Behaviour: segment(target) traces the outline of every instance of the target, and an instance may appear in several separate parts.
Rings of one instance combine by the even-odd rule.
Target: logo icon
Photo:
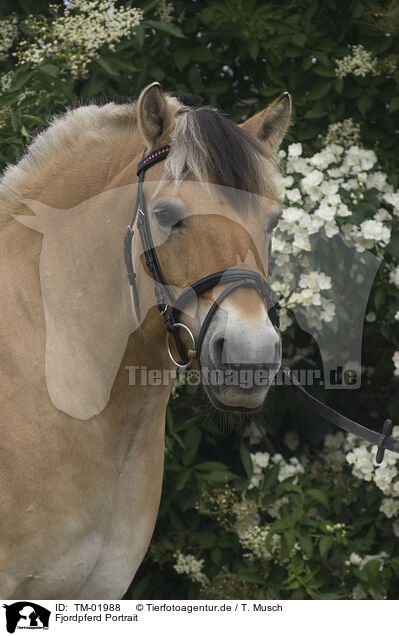
[[[47,609],[37,604],[26,601],[20,601],[9,605],[5,604],[3,606],[6,611],[6,626],[9,633],[13,634],[17,628],[20,629],[48,629],[49,619],[51,612]]]

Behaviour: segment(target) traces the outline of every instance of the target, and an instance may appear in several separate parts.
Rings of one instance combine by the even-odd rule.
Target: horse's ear
[[[138,102],[138,123],[142,133],[149,148],[153,148],[158,145],[162,145],[168,141],[171,132],[174,126],[174,113],[167,101],[160,85],[158,82],[154,82],[145,88],[140,95]]]
[[[291,113],[291,97],[288,92],[284,92],[266,108],[253,116],[241,125],[242,127],[272,147],[273,151],[277,149],[285,135],[290,123]]]

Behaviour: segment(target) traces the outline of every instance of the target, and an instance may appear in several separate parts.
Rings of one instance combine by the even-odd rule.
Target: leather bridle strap
[[[124,257],[128,275],[128,279],[132,289],[133,300],[137,317],[140,321],[139,300],[137,290],[136,279],[132,259],[132,240],[134,232],[133,227],[137,217],[137,226],[140,236],[147,267],[154,281],[154,291],[158,309],[163,319],[168,333],[173,335],[180,355],[182,357],[182,347],[176,324],[179,320],[179,315],[188,302],[198,298],[200,294],[221,284],[235,283],[233,289],[231,285],[227,294],[225,289],[211,308],[202,325],[199,343],[201,346],[207,329],[222,299],[239,287],[253,287],[260,295],[266,304],[272,324],[277,328],[279,324],[278,306],[273,303],[271,290],[266,280],[257,272],[238,268],[217,272],[207,276],[194,283],[189,287],[177,298],[167,282],[158,259],[152,236],[143,188],[145,173],[147,168],[165,159],[170,150],[170,146],[165,146],[143,157],[138,165],[137,172],[139,178],[135,212],[131,223],[128,227],[125,238],[124,249]],[[200,349],[197,343],[195,354],[199,357]]]
[[[284,369],[284,373],[286,380],[285,384],[300,400],[304,404],[316,413],[331,423],[348,432],[362,438],[378,447],[376,458],[377,463],[381,463],[386,449],[399,453],[399,440],[391,436],[392,428],[392,421],[389,419],[385,420],[382,433],[376,432],[344,416],[320,401],[305,390],[297,380],[295,375]]]

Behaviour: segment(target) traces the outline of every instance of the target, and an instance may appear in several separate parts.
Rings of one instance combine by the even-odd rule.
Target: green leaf
[[[182,49],[175,51],[173,55],[173,58],[179,71],[182,71],[189,61],[191,57],[190,51],[187,49]]]
[[[56,77],[58,73],[58,69],[59,70],[57,66],[53,64],[46,64],[39,67],[38,70],[43,73],[52,77]]]
[[[330,509],[329,501],[328,500],[327,496],[323,491],[316,489],[311,488],[305,493],[310,497],[316,501],[320,503],[328,510]]]
[[[386,296],[386,291],[384,287],[379,287],[375,290],[374,295],[374,301],[377,312],[382,308],[385,302]]]
[[[305,33],[296,33],[292,38],[293,45],[294,44],[298,46],[303,47],[306,41],[307,37]]]
[[[327,67],[320,65],[314,65],[313,68],[314,73],[321,76],[325,77],[334,78],[336,77],[336,74],[334,70],[329,67]]]
[[[187,38],[182,31],[176,24],[151,20],[146,20],[145,23],[153,28],[158,31],[160,31],[172,36],[180,38]]]
[[[11,114],[11,125],[14,132],[17,132],[19,128],[19,121],[14,111],[12,109]]]
[[[370,95],[362,95],[358,101],[358,107],[363,116],[370,109],[372,105],[372,101],[369,96]]]
[[[287,530],[289,531],[284,532],[282,536],[281,553],[281,559],[289,558],[296,539],[294,532],[291,530]]]
[[[322,82],[317,84],[311,88],[309,95],[309,99],[316,100],[314,99],[319,99],[325,96],[329,91],[333,85],[334,82],[330,81],[326,82]]]
[[[396,97],[395,97],[391,100],[389,109],[389,113],[392,113],[398,110],[399,108],[399,96],[398,96]]]
[[[301,535],[298,540],[300,546],[304,553],[308,555],[310,557],[312,557],[313,551],[313,543],[311,537],[308,535]]]
[[[192,473],[192,469],[186,468],[181,471],[177,477],[175,484],[175,490],[177,491],[181,491],[185,486],[188,481],[189,480]]]
[[[212,562],[216,565],[220,565],[223,555],[222,551],[217,547],[215,547],[211,552],[211,558]]]
[[[254,39],[253,39],[249,41],[248,46],[248,51],[252,59],[255,60],[257,59],[259,52],[259,41]]]
[[[372,559],[366,563],[363,567],[362,570],[365,575],[366,575],[370,582],[374,582],[379,576],[380,569],[381,565],[381,560],[377,559]]]
[[[342,93],[344,86],[344,80],[341,78],[337,78],[334,82],[334,87],[337,93],[340,94]]]
[[[243,441],[244,440],[241,440],[239,450],[241,461],[242,463],[248,478],[250,479],[253,473],[253,466],[250,454]]]
[[[188,429],[184,435],[183,442],[184,442],[185,450],[183,454],[182,461],[185,466],[189,466],[193,461],[198,451],[201,441],[202,435],[201,430],[196,426],[191,427],[193,428]]]
[[[227,470],[227,466],[224,464],[220,462],[212,461],[208,461],[210,462],[205,462],[195,465],[194,468],[196,470],[204,471],[223,470]]]
[[[324,536],[320,539],[319,544],[319,549],[321,557],[323,558],[331,547],[333,542],[333,537],[331,536]]]
[[[9,90],[12,91],[16,91],[23,87],[32,77],[34,72],[28,71],[25,72],[19,72],[15,74],[13,79]]]
[[[230,481],[237,478],[235,474],[229,471],[212,471],[203,475],[203,479],[211,483],[224,483]]]
[[[99,66],[105,70],[107,74],[116,79],[119,79],[119,72],[114,69],[109,61],[100,56],[97,56],[95,60]]]
[[[143,14],[145,14],[155,7],[159,4],[160,4],[161,0],[148,0],[142,5],[141,9],[142,7]]]
[[[201,75],[199,71],[196,67],[197,66],[192,66],[188,74],[188,77],[193,91],[200,94],[203,90],[204,89]]]

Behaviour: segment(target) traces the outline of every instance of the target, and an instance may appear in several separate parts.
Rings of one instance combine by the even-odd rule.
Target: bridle
[[[169,357],[176,366],[182,368],[188,368],[193,362],[195,358],[199,359],[202,346],[205,336],[214,315],[223,300],[240,287],[251,287],[256,290],[266,305],[271,322],[275,328],[279,328],[279,317],[277,305],[273,302],[271,289],[266,280],[257,272],[250,270],[236,268],[227,270],[222,270],[204,277],[195,282],[176,297],[168,283],[160,265],[151,232],[145,196],[143,190],[143,183],[146,169],[155,164],[165,159],[169,152],[171,146],[165,146],[146,155],[139,163],[137,169],[137,174],[139,178],[135,210],[131,224],[127,228],[124,244],[124,256],[133,298],[137,319],[141,322],[140,310],[134,269],[132,259],[132,240],[134,233],[134,225],[137,218],[137,227],[140,237],[147,267],[154,281],[154,291],[158,310],[164,321],[167,333],[166,342]],[[229,284],[217,298],[210,308],[202,324],[198,337],[196,341],[192,332],[187,325],[179,322],[180,313],[189,303],[197,298],[206,291],[216,287],[221,284]],[[177,349],[182,357],[182,346],[178,334],[178,329],[184,329],[190,338],[192,347],[189,351],[187,362],[179,362],[173,356],[170,345],[170,336],[174,338]]]
[[[166,330],[166,343],[168,354],[172,362],[179,368],[189,368],[196,358],[200,361],[200,354],[206,333],[217,310],[226,297],[242,286],[255,289],[265,304],[272,325],[276,330],[280,326],[278,306],[273,300],[272,291],[268,282],[256,271],[236,268],[220,271],[206,276],[195,282],[176,297],[168,283],[158,259],[151,232],[143,186],[146,170],[161,161],[165,160],[169,153],[170,146],[166,145],[143,156],[137,167],[138,184],[134,215],[124,238],[124,258],[129,282],[132,292],[133,303],[139,325],[141,321],[140,307],[132,255],[132,242],[136,220],[147,267],[154,281],[154,292],[158,310],[163,319]],[[306,406],[333,424],[376,445],[377,449],[376,461],[381,464],[386,448],[399,454],[399,440],[391,436],[393,424],[390,419],[385,420],[382,433],[374,431],[340,414],[314,397],[303,388],[293,374],[284,369],[286,384]],[[180,313],[192,301],[208,290],[213,289],[221,284],[228,284],[212,304],[205,317],[196,340],[190,328],[179,320]],[[183,362],[183,347],[178,334],[181,328],[188,334],[191,344],[186,356],[188,361]],[[182,361],[177,361],[173,355],[170,344],[170,337],[174,338],[176,346]]]

